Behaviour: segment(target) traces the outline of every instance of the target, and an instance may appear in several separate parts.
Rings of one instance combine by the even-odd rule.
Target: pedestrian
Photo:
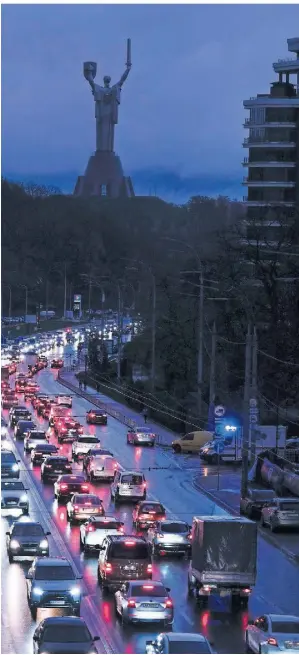
[[[85,392],[87,388],[87,384],[85,379],[84,381],[84,390]]]
[[[144,407],[143,412],[144,422],[146,425],[147,421],[148,411],[146,407]]]
[[[82,390],[82,381],[83,380],[79,379],[79,389]]]
[[[96,390],[99,394],[100,390],[100,386],[99,382],[97,382],[96,386]]]

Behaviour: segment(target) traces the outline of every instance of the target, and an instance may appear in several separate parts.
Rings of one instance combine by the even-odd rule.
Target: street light
[[[2,286],[5,287],[9,289],[9,310],[8,314],[10,320],[11,319],[12,305],[12,292],[11,285],[5,284]]]

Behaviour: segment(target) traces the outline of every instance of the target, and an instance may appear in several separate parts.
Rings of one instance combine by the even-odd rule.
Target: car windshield
[[[162,531],[166,533],[182,533],[189,532],[189,528],[188,524],[176,522],[173,522],[169,523],[165,523],[160,526]]]
[[[104,520],[106,521],[99,522],[101,521],[92,521],[90,525],[94,525],[96,529],[100,529],[108,530],[106,529],[112,530],[110,529],[116,530],[122,526],[122,522],[113,520],[109,521]]]
[[[94,443],[98,441],[99,441],[97,437],[85,437],[78,439],[78,441],[79,444],[86,443]]]
[[[48,463],[53,466],[63,466],[68,462],[67,458],[51,458]]]
[[[271,490],[255,490],[253,491],[252,492],[252,498],[255,500],[259,500],[264,501],[262,500],[268,501],[275,497],[275,493]]]
[[[296,510],[298,513],[299,509],[299,501],[293,500],[295,501],[285,502],[281,502],[280,505],[279,509],[283,511],[292,511]]]
[[[297,621],[273,621],[272,624],[272,632],[276,633],[297,634],[299,635],[299,620]]]
[[[150,433],[153,431],[150,428],[146,427],[142,428],[138,428],[136,429],[136,433]]]
[[[41,565],[43,566],[37,566],[36,569],[35,580],[75,580],[75,575],[70,565],[65,565],[58,566],[52,565],[45,565],[47,566]]]
[[[130,595],[136,597],[140,596],[153,597],[164,597],[168,595],[165,589],[162,585],[153,585],[149,584],[144,584],[132,585],[130,592]]]
[[[143,477],[142,475],[134,474],[126,474],[121,477],[121,482],[124,483],[136,485],[141,485],[143,482]]]
[[[1,482],[1,490],[24,490],[24,486],[22,482],[17,481],[13,481],[11,482]]]
[[[2,450],[1,456],[1,460],[2,464],[5,463],[11,463],[16,461],[14,454],[11,452],[3,452]]]
[[[92,414],[95,414],[97,416],[102,416],[104,413],[104,411],[100,410],[90,410],[91,415]]]
[[[84,625],[76,625],[67,623],[63,625],[53,624],[53,626],[46,627],[43,636],[43,642],[74,643],[84,643],[91,640],[91,636],[86,626]]]
[[[49,444],[40,444],[36,450],[35,452],[42,452],[40,453],[47,452],[56,452],[57,450],[56,446]]]
[[[141,512],[144,513],[154,512],[157,513],[164,513],[164,509],[161,504],[156,504],[146,503],[148,504],[143,504],[140,509]]]
[[[85,477],[83,476],[78,475],[72,476],[68,475],[67,475],[60,476],[59,481],[59,482],[63,482],[72,484],[77,483],[81,484],[85,482]]]
[[[169,641],[169,653],[174,655],[178,655],[184,652],[190,655],[212,653],[207,642],[201,641],[203,642],[197,641],[188,641],[187,639],[183,641]]]
[[[32,432],[30,435],[30,439],[42,440],[47,438],[45,432]]]
[[[15,536],[42,536],[44,535],[44,531],[41,525],[35,525],[37,524],[32,525],[28,523],[21,523],[15,525],[12,532],[14,537]]]
[[[34,423],[31,421],[19,421],[18,424],[18,426],[20,429],[29,430],[29,429],[34,427]]]
[[[14,410],[13,414],[16,415],[22,414],[26,413],[26,414],[30,411],[26,409],[28,408],[18,408]]]
[[[101,499],[96,496],[92,496],[87,494],[82,494],[75,496],[73,502],[76,504],[87,504],[87,503],[94,506],[101,505]]]
[[[120,559],[129,560],[127,559],[140,560],[149,559],[149,554],[148,545],[145,543],[139,543],[128,539],[127,541],[123,541],[118,543],[113,543],[111,547],[110,554],[113,558]]]

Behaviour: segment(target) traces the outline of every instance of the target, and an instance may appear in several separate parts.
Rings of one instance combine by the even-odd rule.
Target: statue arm
[[[118,83],[117,82],[117,86],[122,87],[123,84],[126,80],[130,72],[131,68],[131,63],[129,63],[126,65],[126,69],[125,71],[121,77]]]

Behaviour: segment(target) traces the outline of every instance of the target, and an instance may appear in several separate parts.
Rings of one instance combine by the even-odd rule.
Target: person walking
[[[83,380],[79,379],[79,389],[82,390],[82,381]]]
[[[144,407],[143,412],[144,422],[146,425],[147,421],[148,411],[146,407]]]
[[[96,390],[98,394],[100,391],[100,386],[99,382],[97,382],[96,386]]]
[[[87,384],[85,379],[84,381],[84,391],[88,390],[87,389]]]

